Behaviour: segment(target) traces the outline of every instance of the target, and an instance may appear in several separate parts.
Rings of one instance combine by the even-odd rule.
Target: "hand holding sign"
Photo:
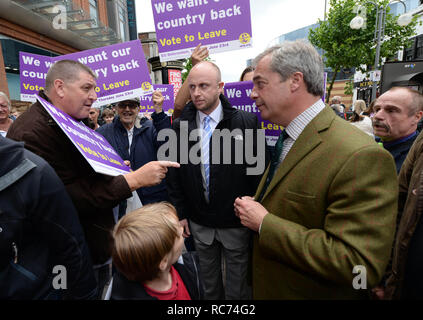
[[[157,90],[155,92],[154,90],[152,97],[154,108],[156,113],[158,113],[162,112],[162,108],[164,100],[164,98],[161,92],[162,91]]]
[[[133,191],[142,187],[148,187],[156,185],[160,183],[165,177],[169,167],[179,168],[180,164],[176,162],[166,161],[151,161],[135,171],[124,175],[124,179],[125,178],[132,192]]]
[[[191,57],[192,63],[193,66],[207,58],[209,56],[209,52],[207,48],[208,47],[201,47],[201,42],[194,50],[192,53]]]

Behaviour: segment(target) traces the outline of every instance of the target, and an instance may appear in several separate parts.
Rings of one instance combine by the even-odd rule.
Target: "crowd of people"
[[[259,140],[260,126],[256,115],[234,108],[225,96],[219,67],[208,59],[208,49],[197,45],[191,56],[193,67],[176,97],[172,117],[163,112],[163,97],[159,90],[153,93],[154,110],[150,119],[140,114],[140,99],[127,99],[103,110],[92,107],[96,99],[96,75],[90,68],[76,61],[64,60],[55,63],[47,73],[45,88],[39,95],[70,116],[102,134],[131,169],[126,175],[108,176],[95,172],[39,102],[15,119],[10,118],[10,99],[0,92],[0,299],[224,300],[277,299],[423,299],[423,278],[419,272],[423,266],[420,249],[423,230],[421,218],[423,136],[419,135],[418,126],[423,114],[423,95],[416,90],[397,86],[381,95],[367,107],[363,100],[354,101],[352,117],[346,117],[346,108],[336,95],[328,106],[321,99],[324,94],[323,62],[315,48],[305,41],[286,42],[263,51],[242,74],[239,81],[252,81],[254,85],[251,93],[262,118],[284,128],[274,147],[265,146],[265,140]],[[160,130],[173,130],[176,135],[176,161],[159,160],[158,151],[167,141],[158,141]],[[264,172],[248,174],[251,164],[244,158],[236,162],[239,143],[256,155],[261,154],[266,164]],[[213,140],[221,132],[232,133],[228,150]],[[66,275],[56,274],[56,266],[65,267]],[[229,152],[232,162],[224,162]],[[191,155],[197,155],[198,161],[192,161]],[[251,131],[255,139],[247,139]],[[356,277],[362,280],[358,287]]]

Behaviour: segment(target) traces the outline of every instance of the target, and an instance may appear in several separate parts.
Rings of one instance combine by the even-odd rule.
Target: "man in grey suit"
[[[234,147],[240,143],[244,146],[249,139],[246,135],[246,128],[254,132],[253,147],[255,154],[265,155],[265,140],[258,146],[257,139],[258,120],[254,114],[235,109],[221,93],[223,86],[219,68],[211,62],[201,62],[193,67],[187,79],[192,102],[186,106],[180,118],[174,121],[173,126],[177,136],[178,162],[182,163],[180,170],[169,170],[167,181],[170,200],[177,209],[181,224],[184,226],[184,236],[188,237],[192,231],[196,250],[199,256],[201,272],[204,282],[206,299],[251,299],[251,291],[247,284],[247,272],[251,234],[249,230],[241,225],[239,218],[234,215],[233,202],[240,195],[253,195],[264,170],[264,159],[262,159],[263,170],[257,175],[248,175],[248,166],[243,155],[242,164],[235,160],[235,153],[238,148]],[[230,142],[231,164],[222,160],[228,154],[228,150],[223,150],[223,146],[216,146],[214,137],[221,133],[223,128],[231,132],[238,131],[226,141]],[[190,156],[195,149],[201,161],[193,161],[192,156],[185,165],[182,158],[187,154],[179,151],[187,143]],[[226,279],[224,287],[222,279],[222,255],[226,266]],[[191,135],[196,128],[201,129],[197,140],[192,142]]]

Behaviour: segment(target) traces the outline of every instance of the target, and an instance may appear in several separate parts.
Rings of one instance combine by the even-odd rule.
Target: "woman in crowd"
[[[367,110],[365,101],[361,100],[356,100],[353,105],[353,114],[349,121],[350,123],[369,135],[373,137],[374,137],[372,123],[371,118],[363,114],[366,110]]]
[[[0,93],[0,134],[4,137],[5,137],[8,130],[13,121],[10,117],[11,103],[8,97],[5,93],[1,92]]]

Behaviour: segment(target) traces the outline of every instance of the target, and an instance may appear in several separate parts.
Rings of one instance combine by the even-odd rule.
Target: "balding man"
[[[251,129],[257,134],[258,121],[255,115],[233,108],[229,102],[222,94],[223,85],[219,68],[211,62],[200,62],[192,68],[187,80],[192,102],[185,107],[181,117],[174,121],[174,128],[178,137],[178,151],[180,145],[187,143],[191,154],[199,141],[201,148],[201,163],[196,163],[190,158],[187,164],[181,164],[181,168],[177,170],[170,169],[167,181],[170,199],[177,209],[181,224],[184,226],[184,236],[193,235],[196,249],[200,259],[200,265],[205,287],[205,299],[249,299],[251,294],[246,282],[251,231],[241,225],[238,217],[234,215],[233,202],[240,195],[253,195],[261,175],[247,175],[247,163],[235,164],[235,144],[244,144],[247,139],[245,133],[246,129]],[[229,139],[231,146],[231,163],[223,164],[222,158],[228,151],[216,146],[212,137],[223,134],[222,129],[226,129],[228,134],[238,128],[238,133]],[[192,136],[197,128],[201,129],[201,139],[194,141],[180,141],[185,137]],[[225,262],[226,277],[225,288],[222,279],[222,255]],[[265,155],[265,142],[263,138],[259,153]],[[215,155],[220,155],[216,162]],[[256,142],[252,148],[257,149]]]
[[[391,153],[395,160],[397,171],[398,174],[402,165],[411,147],[418,135],[417,126],[423,114],[423,97],[418,91],[404,87],[394,87],[380,96],[375,102],[373,108],[375,113],[372,119],[374,134],[378,137],[377,141],[382,141],[384,148]]]
[[[110,276],[110,231],[114,224],[113,209],[119,202],[132,196],[132,192],[139,188],[156,185],[164,178],[169,165],[179,166],[173,163],[156,161],[148,163],[137,170],[128,174],[111,177],[96,173],[38,101],[31,108],[17,119],[9,129],[7,137],[19,141],[25,141],[25,147],[45,159],[54,169],[63,182],[78,212],[92,258],[100,292]],[[76,61],[68,60],[62,60],[54,64],[50,69],[46,78],[45,92],[41,90],[39,95],[76,120],[88,119],[90,109],[97,98],[95,90],[96,86],[96,76],[90,68]]]

